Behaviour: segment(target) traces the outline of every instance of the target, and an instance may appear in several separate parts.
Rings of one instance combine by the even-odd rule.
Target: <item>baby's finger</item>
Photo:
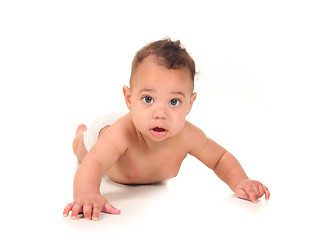
[[[265,186],[263,186],[265,193],[265,199],[268,200],[269,200],[270,196],[270,193],[267,187]]]
[[[248,199],[254,203],[257,203],[257,196],[254,189],[250,189],[246,191],[248,195]]]
[[[92,203],[88,202],[84,204],[83,209],[84,217],[90,219],[91,219],[92,207]]]
[[[263,185],[259,185],[259,189],[258,198],[260,198],[265,194],[266,194],[265,190]]]
[[[71,219],[72,218],[74,220],[78,218],[78,214],[79,214],[83,207],[84,206],[80,203],[78,203],[74,205],[72,209]]]
[[[249,200],[249,197],[245,190],[244,190],[240,188],[238,189],[237,189],[235,193],[236,193],[237,197],[242,199]]]
[[[92,219],[94,221],[98,220],[100,212],[101,212],[101,206],[97,204],[94,204],[93,208]]]
[[[63,212],[63,216],[66,217],[68,217],[69,213],[72,209],[74,205],[73,201],[72,203],[69,203],[65,208]]]
[[[103,212],[111,214],[120,214],[121,211],[118,209],[117,209],[110,204],[111,203],[106,202],[105,203],[102,210]]]

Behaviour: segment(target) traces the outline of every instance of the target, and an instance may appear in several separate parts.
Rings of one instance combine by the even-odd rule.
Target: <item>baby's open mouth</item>
[[[151,132],[153,136],[157,138],[161,138],[167,135],[168,134],[168,130],[164,128],[159,127],[155,127],[151,129]]]
[[[153,131],[158,132],[162,132],[166,131],[166,129],[158,127],[156,127],[152,129]]]

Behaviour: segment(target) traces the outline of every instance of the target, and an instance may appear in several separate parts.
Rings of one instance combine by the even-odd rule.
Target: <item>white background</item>
[[[335,239],[335,170],[334,163],[336,159],[335,96],[336,64],[335,7],[331,1],[147,1],[13,1],[0,1],[0,92],[1,114],[0,120],[1,166],[1,233],[8,239],[20,236],[45,237],[49,239],[69,237],[75,239],[98,238],[129,239],[133,238],[160,239],[194,237],[214,239],[235,238],[265,239],[304,238]],[[62,216],[63,207],[72,200],[72,179],[77,166],[70,146],[78,123],[88,124],[98,116],[111,111],[127,111],[122,94],[122,86],[128,84],[132,58],[137,50],[149,42],[166,37],[181,41],[194,58],[200,73],[195,85],[198,96],[188,120],[203,129],[207,135],[225,147],[237,157],[251,178],[262,181],[271,191],[271,201],[261,200],[255,204],[235,198],[229,188],[209,170],[192,157],[187,157],[177,177],[160,185],[131,187],[118,185],[103,179],[102,192],[112,204],[122,210],[121,216],[102,215],[99,222],[84,220],[73,221]]]

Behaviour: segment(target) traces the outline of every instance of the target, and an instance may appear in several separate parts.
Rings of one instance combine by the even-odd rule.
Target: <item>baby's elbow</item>
[[[213,171],[217,171],[216,170],[220,165],[220,164],[223,160],[225,155],[227,152],[223,152],[216,160],[211,168]]]

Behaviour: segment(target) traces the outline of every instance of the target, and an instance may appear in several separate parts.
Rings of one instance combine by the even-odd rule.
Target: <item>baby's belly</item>
[[[181,165],[181,164],[169,164],[169,166],[165,165],[158,167],[151,166],[147,165],[138,166],[134,167],[126,167],[120,164],[115,164],[105,173],[112,181],[123,184],[144,184],[157,183],[177,176]]]

